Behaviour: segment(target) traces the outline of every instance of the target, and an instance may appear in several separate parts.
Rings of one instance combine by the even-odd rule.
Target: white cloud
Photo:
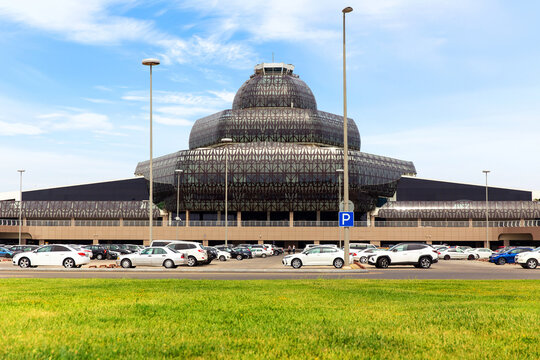
[[[156,122],[162,124],[166,125],[181,126],[192,126],[194,122],[184,119],[176,118],[164,117],[160,115],[155,115],[153,118]]]
[[[44,132],[40,127],[28,124],[20,123],[11,123],[0,121],[0,136],[5,136],[28,135],[38,135],[44,133]]]
[[[93,103],[100,104],[110,104],[114,103],[113,101],[105,99],[89,98],[82,98],[85,100]]]

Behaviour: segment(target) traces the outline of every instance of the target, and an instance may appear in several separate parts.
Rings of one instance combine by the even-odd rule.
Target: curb
[[[224,269],[217,270],[205,269],[135,269],[111,268],[89,268],[71,269],[59,268],[55,269],[49,268],[39,268],[25,269],[17,268],[5,269],[1,268],[0,272],[9,271],[32,272],[36,271],[71,272],[81,273],[87,272],[91,273],[96,272],[133,272],[170,273],[291,273],[295,274],[302,273],[321,273],[344,274],[349,274],[368,273],[368,270],[362,269],[353,270],[317,269],[298,269],[294,270],[290,269]]]

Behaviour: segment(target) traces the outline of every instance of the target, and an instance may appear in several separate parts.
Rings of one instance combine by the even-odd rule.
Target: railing
[[[418,227],[418,221],[378,221],[380,222],[375,222],[375,227]]]
[[[249,220],[245,221],[241,221],[241,226],[244,227],[288,227],[289,225],[289,221],[285,220],[286,221],[256,221]]]
[[[100,226],[107,227],[113,227],[120,226],[120,221],[118,220],[75,220],[75,226],[83,226],[102,227]]]
[[[424,227],[469,227],[469,221],[421,221],[421,226]]]
[[[67,220],[27,220],[26,223],[27,226],[50,226],[52,227],[57,226],[66,227],[71,226],[71,220],[65,219]]]
[[[524,226],[527,227],[536,227],[540,226],[540,220],[525,220],[524,222]]]
[[[221,221],[204,221],[190,220],[189,222],[189,226],[196,227],[225,227],[225,220]],[[232,227],[237,226],[237,224],[236,220],[229,220],[227,224],[228,227]]]
[[[123,226],[125,226],[140,227],[149,226],[149,220],[124,220],[123,222]],[[160,220],[154,220],[153,222],[153,226],[162,226],[162,221]]]
[[[467,221],[446,221],[420,220],[420,226],[418,220],[405,220],[403,221],[377,221],[371,226],[380,227],[435,227],[460,228],[469,227],[471,222]],[[489,227],[540,227],[540,220],[502,220],[500,221],[489,221]],[[121,226],[121,220],[75,220],[73,225],[83,227],[116,227]],[[27,220],[23,222],[23,226],[57,226],[68,227],[72,225],[72,220],[67,219],[53,220],[39,219],[41,220]],[[241,222],[241,227],[289,227],[289,221],[256,221],[246,220]],[[338,227],[338,221],[293,221],[293,227]],[[206,221],[190,220],[188,226],[197,227],[225,227],[225,221]],[[149,220],[123,220],[122,225],[128,227],[147,227],[149,224]],[[19,226],[18,219],[0,219],[0,226]],[[186,222],[173,220],[170,227],[186,227]],[[472,221],[472,227],[486,227],[486,221]],[[368,223],[365,221],[354,221],[354,227],[367,227]],[[164,225],[162,220],[153,220],[153,226],[160,227]],[[227,222],[229,227],[236,227],[238,224],[236,220],[231,220]]]
[[[507,220],[503,221],[489,221],[489,227],[521,227],[520,224],[520,220]],[[486,227],[486,221],[473,221],[473,227]]]
[[[10,219],[0,219],[0,226],[17,226],[19,225],[19,221],[18,220]]]

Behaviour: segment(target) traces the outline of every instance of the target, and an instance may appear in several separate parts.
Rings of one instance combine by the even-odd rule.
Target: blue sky
[[[362,151],[414,161],[420,177],[483,184],[482,169],[490,169],[491,185],[540,190],[539,142],[540,126],[540,48],[538,44],[540,3],[535,1],[455,0],[366,0],[362,1],[288,0],[173,1],[87,0],[0,0],[0,68],[0,153],[0,192],[19,189],[18,169],[25,168],[24,189],[29,189],[132,177],[137,162],[148,158],[148,68],[141,65],[142,58],[158,57],[163,63],[154,70],[154,151],[155,157],[187,148],[190,129],[195,119],[230,107],[236,91],[251,74],[255,63],[275,61],[295,64],[297,73],[313,89],[319,109],[342,115],[341,8],[351,5],[355,10],[347,16],[348,112],[361,130]]]

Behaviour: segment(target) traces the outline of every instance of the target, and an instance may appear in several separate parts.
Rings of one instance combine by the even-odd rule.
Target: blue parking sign
[[[339,226],[342,227],[354,227],[354,212],[339,212]]]

